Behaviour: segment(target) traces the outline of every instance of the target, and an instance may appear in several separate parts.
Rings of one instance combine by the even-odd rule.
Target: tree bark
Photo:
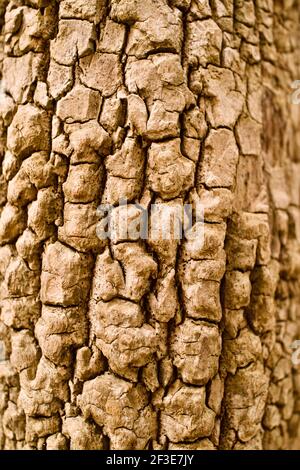
[[[0,0],[0,74],[1,78],[0,119],[0,443],[1,449],[300,449],[300,381],[297,342],[300,338],[300,114],[295,80],[300,80],[299,0]],[[147,215],[147,237],[123,230],[125,221],[132,223]],[[168,216],[182,229],[183,221],[192,219],[192,226],[180,236],[173,231],[167,238]],[[109,221],[114,229],[106,238],[100,235]],[[202,207],[204,222],[196,218]],[[182,215],[192,206],[191,218]]]

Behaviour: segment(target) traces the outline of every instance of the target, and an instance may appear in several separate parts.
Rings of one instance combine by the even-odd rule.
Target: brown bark
[[[300,120],[294,81],[300,80],[299,53],[300,0],[0,0],[0,68],[1,72],[0,127],[0,448],[12,449],[300,449],[300,378],[293,341],[300,339]],[[180,223],[186,203],[194,207],[192,232],[202,229],[196,237],[163,239],[163,233],[156,234],[150,229],[165,222],[170,211]],[[121,234],[126,219],[135,220],[146,211],[149,219],[148,237]],[[102,204],[111,205],[115,231],[106,241],[99,236],[105,214],[96,209]],[[204,209],[204,224],[194,219],[199,203]]]

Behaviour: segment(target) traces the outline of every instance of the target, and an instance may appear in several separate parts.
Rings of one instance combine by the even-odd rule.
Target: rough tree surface
[[[300,367],[291,361],[292,343],[300,337],[300,106],[291,103],[292,83],[300,79],[299,26],[300,0],[0,0],[0,58],[1,80],[0,119],[0,347],[0,446],[4,449],[300,449]],[[96,208],[101,204],[113,204],[116,216],[127,209],[133,219],[139,210],[135,203],[148,210],[150,226],[159,213],[150,207],[154,202],[161,211],[199,202],[205,206],[204,243],[192,238],[165,240],[153,236],[145,240],[121,236],[101,241],[95,232],[103,215]],[[127,198],[129,205],[118,208],[120,198]]]

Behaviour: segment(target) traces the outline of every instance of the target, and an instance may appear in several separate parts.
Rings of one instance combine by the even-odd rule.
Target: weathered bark
[[[4,449],[270,449],[300,448],[300,366],[291,360],[293,341],[300,339],[300,107],[291,98],[293,81],[300,79],[299,0],[10,0],[0,0],[1,35],[0,48],[1,89],[0,114],[0,311],[0,447]],[[151,204],[177,211],[186,203],[204,206],[204,239],[165,240],[152,235],[143,240],[118,235],[102,241],[97,230],[102,214],[96,208],[101,204],[113,204],[115,215],[128,209],[119,203],[121,198],[128,200],[131,218],[146,208],[152,228],[157,216]]]

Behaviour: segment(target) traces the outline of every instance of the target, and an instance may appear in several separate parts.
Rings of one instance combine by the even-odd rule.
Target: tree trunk
[[[1,85],[0,108],[0,448],[8,449],[300,449],[300,383],[298,351],[300,336],[300,170],[299,53],[300,0],[0,0],[0,67]]]

